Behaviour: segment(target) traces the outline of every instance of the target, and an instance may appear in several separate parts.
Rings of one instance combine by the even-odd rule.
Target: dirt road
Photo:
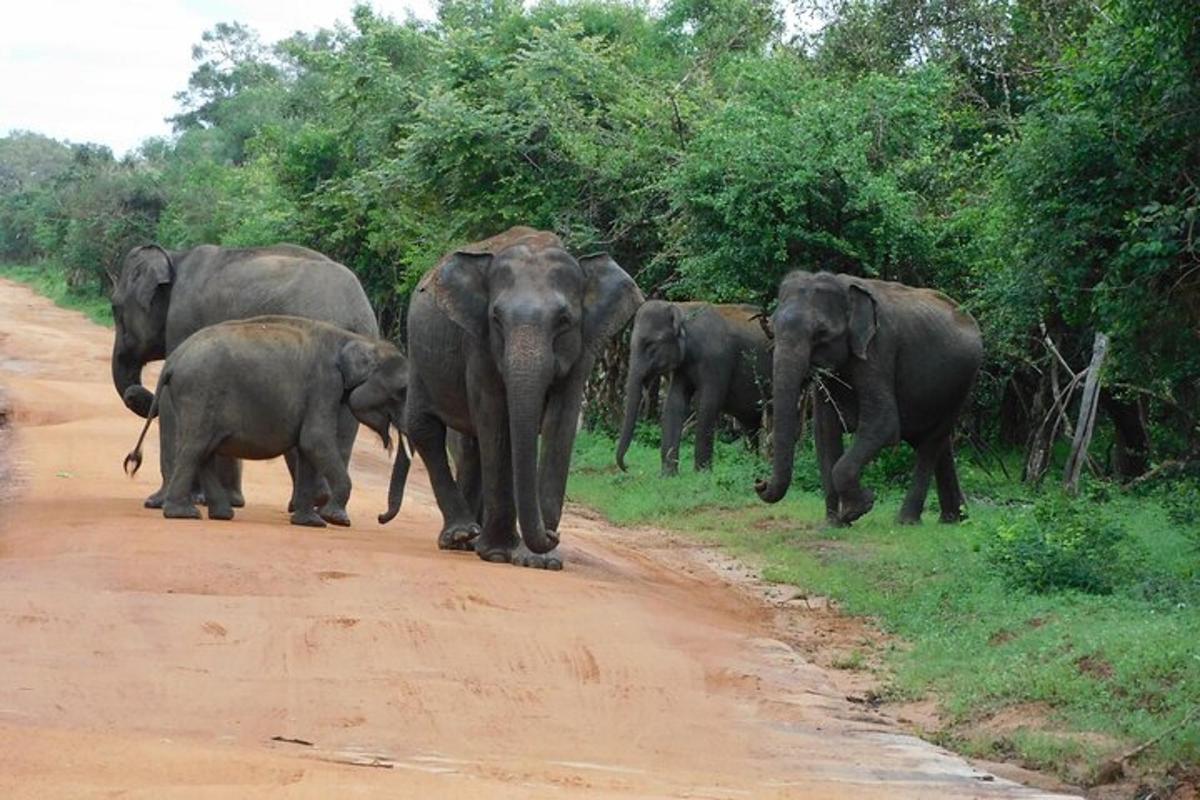
[[[845,700],[826,675],[775,638],[767,607],[730,588],[704,563],[658,537],[619,531],[572,515],[564,521],[567,569],[550,574],[482,563],[471,554],[439,553],[435,545],[438,517],[423,474],[416,468],[404,510],[388,527],[373,520],[385,506],[387,459],[377,443],[362,435],[353,464],[352,529],[307,530],[286,525],[287,473],[281,462],[250,464],[246,471],[247,505],[233,522],[166,521],[139,502],[157,485],[156,451],[135,481],[122,475],[121,460],[135,439],[141,422],[123,408],[109,381],[111,333],[10,283],[0,281],[0,377],[15,428],[16,491],[0,512],[0,789],[1,797],[345,797],[1033,798],[1047,795],[986,775],[939,749],[882,725]]]

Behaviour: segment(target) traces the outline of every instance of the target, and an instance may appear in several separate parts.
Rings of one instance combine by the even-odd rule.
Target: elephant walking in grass
[[[620,469],[625,470],[624,458],[633,436],[639,406],[646,384],[664,375],[670,380],[662,416],[661,467],[663,475],[677,475],[682,430],[694,398],[696,408],[696,441],[694,461],[696,471],[710,468],[715,430],[722,411],[735,418],[748,437],[755,438],[761,425],[763,403],[769,391],[770,369],[770,342],[758,318],[760,310],[750,305],[715,305],[698,302],[669,302],[652,299],[639,307],[634,320],[628,378],[626,383],[624,418],[615,458]]]
[[[553,569],[562,567],[557,532],[584,387],[599,350],[630,318],[643,298],[633,280],[606,253],[573,258],[554,234],[518,227],[448,255],[422,279],[410,303],[408,321],[410,376],[406,430],[424,461],[445,523],[437,541],[442,549],[473,549],[484,560]],[[467,463],[458,464],[464,484],[479,476],[483,528],[476,522],[476,511],[451,473],[446,447],[448,427],[461,433]]]
[[[160,409],[170,408],[178,423],[177,449],[162,511],[166,518],[200,518],[190,492],[197,476],[203,481],[210,519],[232,519],[233,509],[228,490],[206,466],[215,457],[269,459],[297,448],[304,470],[325,478],[331,490],[318,511],[313,481],[297,485],[292,523],[300,525],[350,524],[345,507],[352,486],[338,447],[339,419],[344,409],[379,435],[385,447],[391,448],[390,428],[401,429],[407,385],[407,362],[394,344],[352,333],[332,325],[296,317],[265,316],[207,326],[186,340],[167,359],[142,434],[124,466],[134,474],[141,463],[141,447],[150,424]],[[409,462],[403,445],[397,451],[389,495],[389,508],[380,521],[391,519],[399,509]]]
[[[931,480],[936,478],[942,522],[960,521],[964,500],[958,481],[952,446],[953,429],[982,361],[982,341],[978,325],[949,298],[938,291],[838,274],[795,272],[783,279],[774,316],[773,397],[775,421],[773,471],[770,481],[759,481],[756,488],[762,500],[772,503],[784,498],[792,478],[800,393],[817,369],[825,372],[815,392],[814,435],[829,522],[844,526],[871,510],[875,495],[859,481],[863,468],[884,447],[905,441],[916,450],[915,476],[897,518],[903,524],[919,523]],[[843,452],[842,431],[855,432],[851,447]]]
[[[292,315],[328,322],[363,336],[379,337],[375,315],[358,279],[350,270],[317,252],[294,245],[282,244],[269,247],[231,248],[203,245],[187,250],[166,250],[155,245],[134,248],[125,256],[111,296],[115,333],[112,363],[113,384],[128,408],[145,418],[154,397],[141,383],[143,365],[170,356],[183,341],[200,329],[224,321],[270,314]],[[146,500],[147,507],[160,508],[171,472],[177,426],[169,409],[160,409],[160,464],[164,484]],[[337,448],[344,464],[348,462],[359,423],[344,408],[339,417]],[[235,507],[243,503],[236,461],[220,457],[214,463]],[[288,465],[295,479],[296,457],[289,454]]]

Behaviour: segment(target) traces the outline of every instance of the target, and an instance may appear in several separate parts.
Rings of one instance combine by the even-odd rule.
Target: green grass
[[[753,491],[754,478],[766,476],[769,467],[739,444],[719,444],[712,473],[697,474],[690,471],[690,452],[684,452],[678,478],[659,478],[657,449],[637,440],[627,457],[628,474],[614,468],[612,440],[586,431],[579,435],[569,487],[569,498],[595,508],[617,524],[650,524],[689,534],[762,564],[765,578],[836,598],[845,612],[872,617],[881,628],[908,643],[888,650],[886,698],[898,701],[936,697],[946,724],[934,737],[971,754],[1012,759],[1083,781],[1101,760],[1172,727],[1200,702],[1200,554],[1186,532],[1169,522],[1159,499],[1130,497],[1100,485],[1088,487],[1097,511],[1109,514],[1129,531],[1141,556],[1136,574],[1107,596],[1067,592],[1036,594],[1010,587],[986,561],[987,543],[999,524],[1028,512],[1034,497],[1021,485],[985,471],[960,455],[961,479],[969,497],[970,519],[957,527],[936,524],[936,499],[932,494],[923,525],[909,527],[894,525],[910,460],[903,450],[883,454],[866,479],[877,492],[876,509],[847,529],[826,528],[812,454],[797,453],[797,480],[785,501],[771,506],[759,502]],[[1200,763],[1200,725],[1174,731],[1140,758],[1149,767]],[[1005,710],[1031,709],[1030,725],[997,725]],[[840,657],[837,667],[856,668],[854,655]]]
[[[81,312],[91,320],[99,324],[111,327],[113,323],[112,318],[111,306],[107,298],[93,293],[84,293],[71,288],[68,284],[64,269],[50,262],[37,265],[10,265],[0,264],[0,277],[26,284],[61,307]]]

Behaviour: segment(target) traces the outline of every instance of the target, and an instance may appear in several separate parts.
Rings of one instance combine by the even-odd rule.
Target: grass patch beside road
[[[812,453],[797,453],[797,481],[784,502],[765,506],[753,492],[753,479],[766,475],[769,467],[739,444],[718,444],[712,473],[694,474],[685,450],[678,478],[659,478],[658,449],[636,441],[627,458],[628,474],[613,465],[614,443],[606,437],[584,431],[577,440],[569,498],[594,508],[616,524],[651,524],[723,546],[762,565],[765,578],[836,599],[846,613],[871,616],[882,629],[908,643],[886,653],[885,700],[900,702],[935,697],[944,724],[927,735],[972,755],[1016,761],[1088,783],[1104,760],[1172,729],[1139,758],[1138,766],[1152,770],[1200,763],[1200,724],[1175,728],[1200,701],[1200,556],[1194,532],[1168,519],[1162,496],[1132,497],[1098,484],[1087,500],[1063,506],[1051,488],[1040,498],[1015,482],[988,475],[961,457],[962,482],[969,497],[970,519],[957,527],[937,524],[936,496],[932,491],[924,524],[912,527],[894,525],[907,473],[905,452],[886,453],[872,469],[867,483],[877,490],[876,509],[849,529],[826,528]],[[1060,526],[1080,530],[1079,538],[1089,541],[1100,518],[1122,530],[1121,553],[1129,564],[1108,594],[1088,594],[1073,589],[1033,592],[1000,573],[997,551],[1017,560],[1042,557],[1015,538],[1037,508],[1051,507],[1048,539],[1053,545]],[[1071,541],[1066,544],[1068,559],[1081,557]],[[854,668],[856,659],[844,658],[841,668]]]
[[[96,294],[81,292],[71,288],[67,281],[65,271],[57,265],[48,262],[36,265],[22,265],[0,264],[0,277],[16,281],[29,286],[61,307],[81,312],[94,322],[109,327],[113,325],[111,306],[107,297]]]

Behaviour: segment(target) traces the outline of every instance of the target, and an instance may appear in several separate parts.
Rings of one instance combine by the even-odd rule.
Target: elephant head
[[[505,385],[518,521],[526,547],[537,553],[549,552],[558,544],[557,524],[584,386],[599,349],[627,322],[644,298],[629,275],[606,253],[574,259],[553,235],[520,229],[521,237],[492,252],[456,252],[440,264],[431,287],[437,306],[487,350]],[[543,437],[539,471],[538,436]]]
[[[686,333],[683,310],[676,304],[659,300],[651,300],[643,304],[637,311],[631,337],[629,370],[626,383],[624,417],[616,454],[616,462],[622,471],[626,469],[624,458],[633,436],[637,416],[645,386],[651,379],[675,371],[683,362],[686,351]]]
[[[788,275],[780,285],[777,307],[771,319],[774,336],[773,374],[774,446],[772,478],[756,483],[756,491],[764,502],[775,503],[785,496],[792,480],[795,443],[799,420],[799,399],[815,368],[838,370],[853,359],[867,360],[877,328],[877,301],[865,283],[848,277],[798,271]]]
[[[141,370],[147,362],[165,358],[167,316],[175,267],[167,251],[155,245],[133,248],[125,257],[111,295],[115,334],[111,365],[114,385],[127,407],[142,417],[147,417],[154,395],[142,385]]]
[[[356,338],[344,344],[337,355],[337,364],[342,376],[347,405],[357,420],[379,435],[385,449],[391,450],[390,428],[396,428],[400,439],[389,484],[388,509],[378,517],[381,524],[392,520],[399,511],[402,502],[410,461],[402,427],[407,396],[408,378],[407,360],[395,346],[385,341],[372,341]]]

